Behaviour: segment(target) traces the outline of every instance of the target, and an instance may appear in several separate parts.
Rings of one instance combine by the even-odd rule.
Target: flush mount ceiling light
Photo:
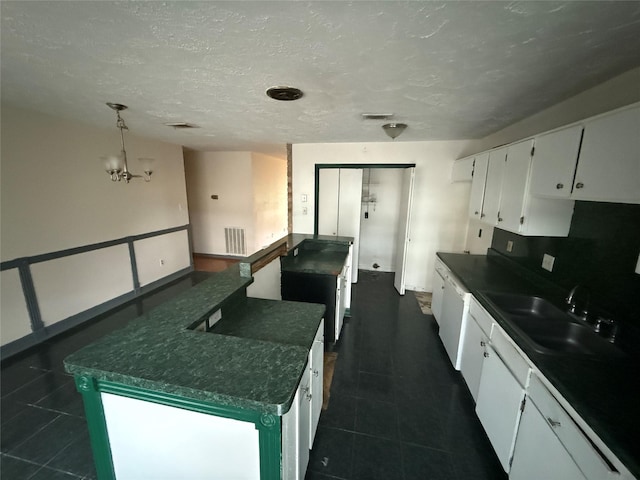
[[[185,122],[167,122],[169,123],[164,123],[165,126],[172,127],[175,129],[185,129],[200,128],[197,125]]]
[[[110,175],[112,182],[124,180],[128,184],[132,178],[143,178],[146,182],[150,182],[150,177],[152,173],[151,165],[155,159],[149,158],[138,158],[143,167],[144,175],[133,174],[128,170],[127,155],[124,140],[124,130],[129,130],[119,113],[128,108],[126,105],[108,102],[106,105],[116,112],[117,118],[116,126],[120,130],[121,144],[121,153],[117,155],[102,156],[101,160],[104,164],[106,171]]]
[[[395,115],[392,113],[363,113],[361,114],[364,120],[387,120],[393,117]]]
[[[403,123],[389,123],[382,126],[383,130],[385,131],[387,135],[393,139],[397,138],[407,127],[407,125]]]
[[[276,87],[272,87],[267,90],[266,93],[270,98],[280,101],[292,101],[300,99],[303,95],[303,92],[299,89],[293,87],[285,86],[278,86]]]

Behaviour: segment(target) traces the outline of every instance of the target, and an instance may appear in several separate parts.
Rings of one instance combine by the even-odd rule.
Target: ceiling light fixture
[[[385,131],[387,135],[393,139],[397,138],[407,127],[407,125],[403,123],[389,123],[382,126],[383,130]]]
[[[387,120],[393,117],[395,115],[392,113],[363,113],[361,114],[364,120]]]
[[[149,158],[139,158],[144,170],[144,175],[133,174],[128,170],[127,155],[125,148],[124,137],[124,130],[129,130],[119,113],[128,108],[126,105],[108,102],[106,105],[116,112],[117,118],[116,126],[120,130],[121,142],[121,153],[118,155],[112,155],[101,157],[107,172],[110,176],[112,181],[119,181],[123,180],[128,184],[132,178],[143,178],[146,182],[150,182],[150,177],[152,173],[151,165],[155,159]]]
[[[297,100],[303,96],[303,92],[299,89],[294,87],[284,86],[278,86],[276,87],[272,87],[267,90],[266,93],[270,98],[281,101],[292,101]]]

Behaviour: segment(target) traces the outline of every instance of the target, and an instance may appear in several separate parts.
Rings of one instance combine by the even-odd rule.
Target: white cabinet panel
[[[514,232],[520,232],[521,218],[524,214],[524,207],[527,194],[527,187],[533,141],[529,140],[522,142],[510,145],[504,167],[498,221],[497,227]]]
[[[492,347],[488,345],[485,359],[483,364],[476,406],[476,412],[505,472],[509,472],[509,464],[521,413],[520,409],[524,394],[524,389],[512,374],[505,364]]]
[[[321,412],[323,400],[323,376],[324,354],[324,319],[319,327],[310,352],[309,358],[311,397],[310,428],[309,435],[309,446],[311,447],[313,444]]]
[[[465,158],[454,161],[452,169],[452,173],[451,178],[452,182],[457,182],[472,181],[474,157],[473,156]]]
[[[509,475],[509,480],[587,480],[572,458],[535,405],[529,399],[522,417],[514,450],[513,461]]]
[[[474,160],[473,176],[472,181],[470,196],[469,213],[470,217],[479,220],[481,219],[485,192],[485,186],[487,175],[489,157],[489,153],[483,153],[476,156]]]
[[[432,298],[432,303],[431,305],[432,313],[437,323],[439,323],[442,315],[442,308],[444,296],[445,284],[445,279],[441,270],[436,267],[436,269],[434,272],[434,276]]]
[[[469,300],[470,294],[464,292],[451,275],[449,275],[445,282],[442,307],[442,317],[440,323],[439,335],[453,365],[456,370],[460,369],[461,336],[463,335],[468,311]]]
[[[640,203],[640,106],[635,106],[585,122],[585,129],[573,189],[572,197],[577,200],[590,200],[612,202]]]
[[[490,152],[485,186],[485,190],[481,218],[486,223],[496,226],[500,208],[500,199],[504,169],[505,162],[508,148],[504,147]]]
[[[531,168],[530,193],[535,196],[569,199],[571,192],[583,129],[582,125],[575,125],[570,127],[538,136],[535,140],[535,150]]]
[[[468,314],[460,360],[460,370],[467,384],[473,399],[477,401],[478,392],[483,362],[484,358],[485,348],[488,342],[488,338],[479,326],[471,314]]]

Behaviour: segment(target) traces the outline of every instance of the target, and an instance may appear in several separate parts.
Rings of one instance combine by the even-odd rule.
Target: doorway
[[[410,237],[410,220],[415,164],[334,164],[322,165],[316,164],[316,174],[314,234],[348,236],[354,238],[353,261],[359,268],[353,268],[352,282],[356,284],[358,269],[395,272],[395,287],[403,296],[405,288],[406,253]]]

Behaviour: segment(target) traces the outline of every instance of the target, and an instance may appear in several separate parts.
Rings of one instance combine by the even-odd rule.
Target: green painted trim
[[[281,462],[282,442],[281,417],[235,407],[223,406],[179,396],[126,385],[114,382],[98,380],[90,377],[78,376],[75,381],[78,389],[83,395],[96,467],[99,480],[114,480],[112,459],[100,393],[107,393],[211,415],[253,423],[259,434],[260,476],[261,480],[280,480],[282,467]]]
[[[103,406],[100,393],[97,388],[96,381],[92,377],[82,376],[75,376],[76,389],[82,394],[92,450],[97,476],[99,480],[115,480],[115,475]]]
[[[318,235],[319,209],[319,173],[321,169],[359,169],[374,168],[378,169],[389,168],[397,168],[402,169],[415,167],[417,164],[345,164],[337,163],[335,164],[315,164],[314,211],[314,235]]]

